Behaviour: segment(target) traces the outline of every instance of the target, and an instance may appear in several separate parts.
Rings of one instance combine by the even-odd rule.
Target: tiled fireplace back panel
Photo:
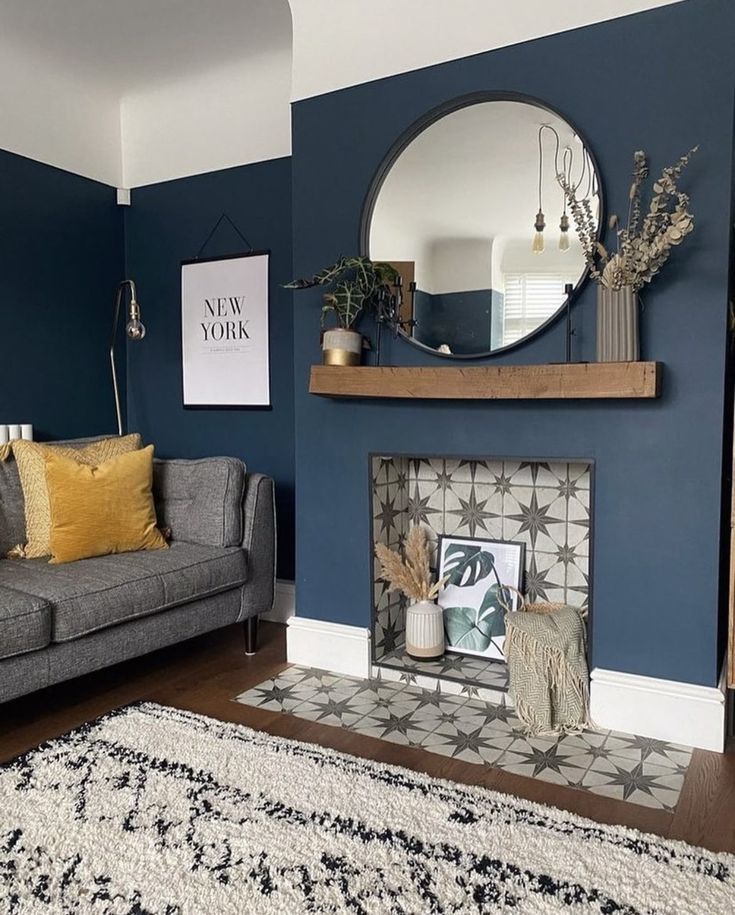
[[[465,460],[454,458],[419,458],[399,456],[371,456],[373,539],[394,548],[401,548],[410,525],[422,524],[434,546],[432,557],[435,564],[437,539],[442,534],[476,538],[522,541],[526,544],[525,592],[531,600],[560,601],[580,608],[589,606],[591,492],[591,466],[588,462],[495,460]],[[405,602],[397,593],[388,594],[376,560],[374,570],[374,640],[376,660],[403,644]]]

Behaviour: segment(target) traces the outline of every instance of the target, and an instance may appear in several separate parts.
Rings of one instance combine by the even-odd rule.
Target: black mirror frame
[[[451,113],[476,104],[495,101],[508,101],[519,102],[534,106],[559,118],[570,126],[586,149],[596,177],[600,208],[597,239],[601,241],[606,223],[604,194],[600,169],[589,143],[573,122],[552,106],[532,96],[512,91],[482,90],[451,99],[431,109],[407,128],[392,145],[372,178],[363,204],[359,232],[359,250],[362,256],[369,256],[369,240],[371,223],[378,196],[385,180],[393,165],[408,145],[432,124]],[[424,344],[408,334],[402,328],[398,328],[398,335],[416,348],[441,358],[459,360],[486,359],[505,353],[534,339],[559,319],[567,309],[566,299],[558,310],[534,330],[517,341],[487,352],[474,354],[446,354]],[[570,305],[577,298],[589,278],[588,266],[576,284],[569,299]]]

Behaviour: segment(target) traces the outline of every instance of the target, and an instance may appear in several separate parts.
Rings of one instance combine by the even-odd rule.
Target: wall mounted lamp
[[[116,368],[115,353],[115,347],[122,302],[127,289],[130,294],[130,300],[128,306],[128,319],[125,329],[127,339],[133,341],[140,341],[145,337],[146,329],[140,319],[141,315],[140,307],[137,300],[137,294],[135,284],[132,280],[126,279],[119,284],[115,299],[113,324],[110,351],[110,357],[113,387],[119,436],[123,436],[123,425]]]

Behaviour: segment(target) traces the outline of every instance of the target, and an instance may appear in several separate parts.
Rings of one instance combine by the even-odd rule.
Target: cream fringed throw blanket
[[[589,722],[589,681],[586,657],[586,625],[579,612],[571,608],[562,608],[548,613],[518,612],[508,613],[506,617],[506,634],[504,650],[507,660],[516,713],[531,735],[554,735],[579,731]]]

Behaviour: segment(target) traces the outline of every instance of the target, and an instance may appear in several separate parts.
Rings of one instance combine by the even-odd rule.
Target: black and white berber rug
[[[205,915],[260,913],[511,913],[522,915],[566,912],[607,915],[731,915],[735,910],[735,859],[623,829],[604,827],[559,811],[478,789],[471,789],[157,705],[143,704],[123,709],[42,746],[0,770],[0,913],[104,913],[110,915]]]

